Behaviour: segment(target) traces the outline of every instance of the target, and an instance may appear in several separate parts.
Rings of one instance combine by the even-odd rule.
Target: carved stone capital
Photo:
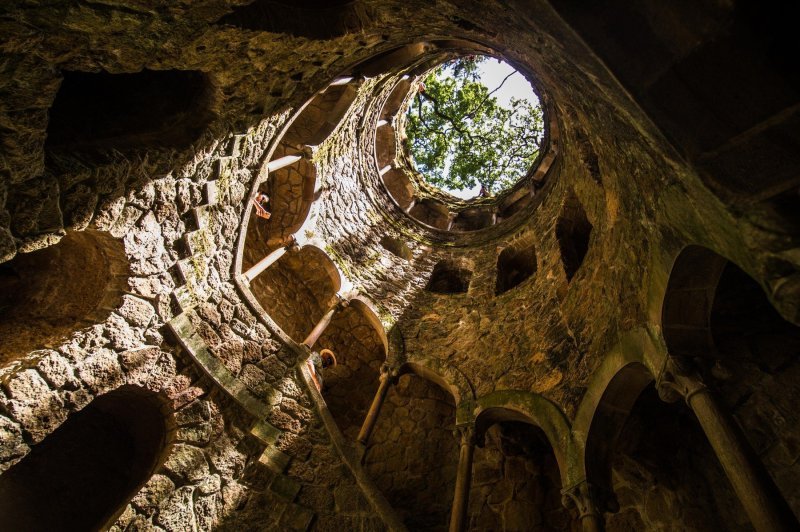
[[[656,381],[656,388],[661,399],[666,402],[674,402],[682,398],[689,404],[690,400],[696,393],[700,393],[707,390],[702,378],[689,361],[685,359],[670,357],[666,362],[662,371]]]
[[[472,423],[467,423],[462,425],[456,426],[454,430],[454,436],[460,437],[460,444],[462,447],[468,445],[473,446],[477,443],[475,425]]]
[[[592,484],[585,480],[567,489],[562,490],[562,503],[564,507],[568,509],[575,508],[577,511],[581,520],[587,517],[592,517],[598,519],[601,517],[598,501],[601,499],[599,492]]]

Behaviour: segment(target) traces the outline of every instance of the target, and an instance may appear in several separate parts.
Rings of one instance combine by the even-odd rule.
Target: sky
[[[512,97],[528,100],[537,105],[539,100],[526,78],[506,63],[493,58],[488,58],[478,65],[478,73],[483,84],[491,91],[498,87],[509,73],[515,72],[503,85],[503,87],[494,94],[501,106],[508,106]],[[465,190],[454,190],[444,189],[449,193],[461,199],[471,199],[478,196],[480,189],[480,184],[474,188]]]

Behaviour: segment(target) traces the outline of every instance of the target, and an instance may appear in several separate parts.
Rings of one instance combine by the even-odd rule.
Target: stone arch
[[[23,356],[34,349],[57,346],[74,330],[104,321],[113,310],[121,304],[123,294],[128,287],[129,267],[122,242],[103,232],[88,230],[80,232],[69,232],[55,245],[25,254],[19,254],[12,260],[0,265],[0,366]]]
[[[138,386],[126,385],[96,398],[80,411],[70,415],[62,425],[32,449],[30,453],[0,476],[0,526],[7,530],[105,529],[113,523],[131,498],[156,470],[165,456],[171,425],[167,418],[171,409],[166,398]]]
[[[478,399],[478,412],[475,423],[479,446],[475,451],[469,513],[471,529],[484,530],[527,530],[556,529],[575,520],[562,503],[563,469],[557,458],[566,454],[562,446],[560,454],[553,445],[565,446],[565,442],[559,442],[560,436],[551,437],[540,424],[553,427],[549,419],[555,406],[535,394],[513,391],[504,391],[500,395],[492,394]],[[560,425],[568,438],[568,429],[556,420],[555,426]],[[556,419],[564,419],[558,412]]]
[[[800,438],[800,431],[796,428],[800,422],[800,388],[797,383],[800,378],[800,327],[784,319],[769,299],[762,285],[733,262],[705,247],[691,245],[684,248],[676,258],[667,285],[662,308],[662,323],[665,343],[670,355],[692,361],[693,367],[736,419],[750,445],[764,468],[763,475],[773,481],[793,512],[800,515],[800,497],[797,493],[795,480],[800,474],[800,463],[787,464],[781,455]]]
[[[540,428],[546,437],[549,444],[552,448],[557,461],[562,482],[566,484],[567,476],[567,452],[571,439],[569,422],[564,414],[554,403],[542,396],[532,392],[516,390],[500,390],[488,394],[477,399],[473,413],[477,430],[486,429],[492,424],[502,420],[523,421]]]
[[[254,264],[272,251],[288,242],[289,238],[296,234],[308,219],[312,205],[316,198],[317,174],[315,164],[296,149],[282,142],[276,148],[271,161],[287,156],[301,156],[298,160],[286,166],[271,171],[267,171],[269,163],[265,163],[261,173],[267,176],[257,187],[255,194],[264,193],[269,197],[268,209],[271,217],[266,220],[257,216],[256,210],[252,204],[248,206],[249,210],[245,251],[245,257],[248,263]]]
[[[589,248],[591,234],[593,227],[586,215],[584,208],[574,192],[570,191],[567,196],[556,224],[556,236],[561,254],[562,263],[567,280],[571,281],[582,265]]]
[[[301,342],[317,322],[338,299],[337,295],[342,286],[342,279],[336,266],[322,249],[312,245],[304,245],[298,250],[288,252],[256,278],[251,281],[250,288],[255,298],[270,317],[288,336],[297,342]]]
[[[314,96],[303,108],[299,115],[295,118],[283,137],[281,142],[290,146],[299,146],[303,145],[314,146],[320,145],[334,130],[342,120],[358,95],[358,88],[360,80],[352,78],[342,78],[332,82],[325,88]]]
[[[379,384],[381,367],[385,364],[388,347],[388,340],[380,320],[368,304],[361,298],[349,299],[349,305],[337,313],[318,341],[318,347],[333,350],[337,359],[337,366],[325,369],[322,394],[334,419],[347,440],[354,441],[362,424]]]
[[[637,400],[643,391],[654,382],[654,376],[642,363],[632,362],[620,367],[607,383],[593,414],[586,438],[582,461],[585,478],[593,487],[598,488],[600,495],[610,496],[613,492],[611,476],[612,468],[612,456],[616,442]],[[613,504],[606,504],[606,509]],[[597,501],[601,504],[607,501]]]
[[[647,329],[635,329],[625,334],[620,341],[606,354],[601,363],[594,371],[593,375],[574,417],[572,425],[572,434],[567,459],[567,467],[568,485],[575,485],[587,480],[586,455],[587,441],[607,391],[614,379],[629,368],[633,371],[644,371],[654,376],[663,366],[666,355],[666,349],[660,337],[656,338]],[[630,382],[630,379],[620,380],[620,383]],[[631,396],[636,392],[633,386]],[[635,376],[631,372],[630,377]]]
[[[460,405],[464,402],[475,398],[475,388],[462,372],[450,364],[436,359],[414,357],[400,365],[398,369],[399,374],[412,373],[434,383],[452,396],[456,405]]]
[[[197,140],[214,118],[215,90],[209,76],[197,70],[144,70],[134,73],[122,73],[65,71],[63,80],[49,113],[46,149],[67,154],[75,151],[155,149],[162,148],[184,149]]]
[[[711,311],[717,286],[727,263],[727,259],[705,247],[690,244],[681,251],[674,262],[670,275],[662,306],[662,327],[665,341],[671,354],[682,356],[709,356],[715,349],[710,327]]]
[[[454,386],[450,386],[442,376],[422,365],[409,363],[402,366],[397,383],[390,387],[364,459],[365,469],[410,530],[441,529],[447,526],[455,483],[458,458],[458,443],[453,434],[457,418]]]
[[[229,25],[248,30],[287,34],[314,40],[324,40],[362,31],[367,27],[371,19],[371,11],[359,0],[339,0],[328,2],[313,0],[306,0],[295,2],[288,0],[256,0],[246,5],[234,7],[233,11],[220,19],[217,24]]]
[[[432,199],[426,198],[415,203],[407,213],[415,219],[428,226],[444,231],[449,229],[451,221],[450,211],[448,207],[442,203]]]

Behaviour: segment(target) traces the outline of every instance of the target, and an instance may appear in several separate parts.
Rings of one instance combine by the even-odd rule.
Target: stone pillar
[[[604,525],[602,514],[595,499],[595,491],[589,483],[585,480],[580,483],[570,488],[562,490],[562,504],[568,509],[574,507],[578,513],[578,518],[583,532],[602,532]]]
[[[312,348],[316,342],[321,336],[332,320],[335,314],[340,310],[347,307],[348,303],[340,298],[335,304],[331,306],[328,310],[317,323],[307,337],[302,343],[309,348]]]
[[[682,397],[693,411],[752,523],[757,531],[779,531],[800,530],[800,524],[735,421],[721,408],[714,396],[699,377],[678,361],[671,359],[658,381],[658,391],[661,398],[669,402]]]
[[[289,236],[287,246],[276,249],[253,266],[244,273],[244,277],[250,282],[256,277],[270,266],[276,262],[288,251],[298,250],[299,246],[294,236]]]
[[[384,366],[381,371],[379,387],[370,406],[357,439],[357,441],[365,447],[368,443],[378,419],[380,411],[387,395],[390,387],[397,378],[396,371]]]
[[[457,431],[461,436],[459,460],[455,488],[454,499],[452,507],[449,532],[461,532],[467,529],[468,523],[468,517],[467,512],[469,495],[471,484],[473,456],[476,442],[475,430],[474,423],[457,427]]]

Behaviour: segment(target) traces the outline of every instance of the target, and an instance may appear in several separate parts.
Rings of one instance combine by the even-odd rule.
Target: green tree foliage
[[[411,151],[418,169],[430,184],[448,190],[468,190],[480,183],[482,195],[492,195],[511,186],[527,173],[538,154],[543,135],[543,119],[541,107],[523,99],[512,98],[508,107],[501,106],[494,94],[514,72],[505,78],[499,86],[491,90],[481,82],[477,66],[487,57],[473,56],[448,62],[431,71],[424,80],[410,107],[406,129]]]

